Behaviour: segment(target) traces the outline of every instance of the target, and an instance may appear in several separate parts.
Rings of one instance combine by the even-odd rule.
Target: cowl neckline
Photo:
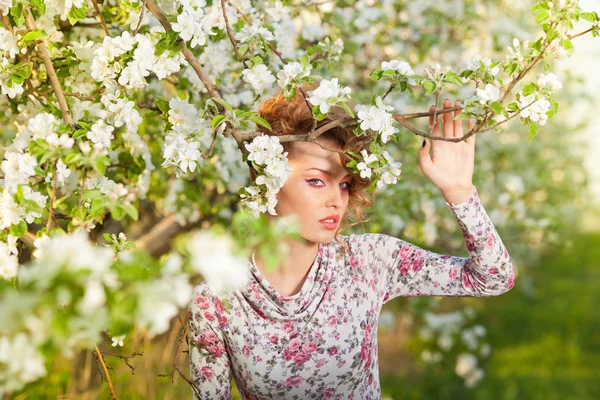
[[[335,251],[331,251],[331,243],[319,243],[317,255],[299,292],[295,294],[287,296],[278,293],[268,280],[262,275],[254,263],[249,260],[251,274],[249,283],[241,292],[244,298],[261,317],[269,319],[280,320],[301,319],[312,314],[326,293],[331,279],[331,265]]]

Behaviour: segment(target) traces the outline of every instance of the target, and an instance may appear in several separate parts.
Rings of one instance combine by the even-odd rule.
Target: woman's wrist
[[[473,195],[475,191],[475,187],[472,185],[471,189],[461,190],[454,190],[450,191],[442,192],[444,198],[446,202],[455,205],[461,204],[467,200]]]

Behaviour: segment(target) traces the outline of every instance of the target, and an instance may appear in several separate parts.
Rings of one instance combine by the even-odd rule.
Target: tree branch
[[[98,5],[97,0],[92,0],[93,5],[96,12],[100,20],[100,22],[103,28],[106,35],[107,36],[111,36],[105,21],[102,15],[101,10]]]
[[[118,400],[118,398],[116,394],[109,374],[108,369],[102,356],[102,354],[97,345],[94,345],[95,350],[95,354],[97,357],[103,368],[105,375],[105,379],[107,382],[109,386],[111,393],[111,398],[114,400]]]
[[[72,116],[67,104],[66,100],[55,70],[53,66],[47,46],[44,42],[40,42],[38,45],[42,59],[46,68],[48,76],[50,80],[59,104],[65,124],[72,125],[73,123]],[[26,22],[27,28],[31,31],[38,29],[36,25],[30,10],[28,8],[25,12],[26,16]]]

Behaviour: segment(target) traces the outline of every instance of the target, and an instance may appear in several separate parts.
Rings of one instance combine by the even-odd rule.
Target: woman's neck
[[[276,289],[279,294],[287,296],[295,294],[299,292],[317,255],[318,249],[318,243],[312,242],[306,240],[298,241],[286,238],[282,240],[288,250],[287,253],[281,257],[280,262],[270,273],[266,271],[265,264],[263,260],[256,253],[256,261],[257,267],[262,276]]]

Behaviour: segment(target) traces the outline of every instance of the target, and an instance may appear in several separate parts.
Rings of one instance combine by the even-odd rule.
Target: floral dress
[[[335,241],[319,245],[317,256],[300,291],[292,296],[280,296],[253,264],[251,268],[251,281],[245,288],[224,298],[216,298],[204,282],[196,287],[189,311],[190,333],[196,343],[190,349],[191,372],[195,399],[231,399],[230,378],[234,378],[243,399],[380,399],[377,335],[378,318],[384,303],[398,296],[495,296],[506,292],[514,286],[514,271],[509,255],[482,205],[476,189],[474,194],[462,204],[454,205],[446,202],[460,225],[470,257],[464,258],[430,252],[400,239],[383,234],[355,234],[342,237],[351,250],[347,252]]]

